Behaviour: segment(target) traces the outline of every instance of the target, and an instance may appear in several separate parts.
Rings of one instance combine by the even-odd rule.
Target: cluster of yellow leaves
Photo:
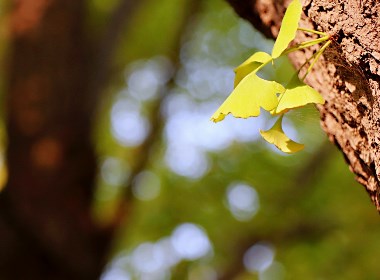
[[[267,131],[260,131],[263,138],[268,142],[273,144],[282,151],[286,153],[293,153],[303,149],[304,145],[295,142],[287,137],[282,128],[282,124],[283,114],[292,109],[311,103],[323,104],[324,100],[320,94],[312,88],[301,81],[298,77],[297,72],[285,87],[281,84],[275,81],[268,81],[257,76],[257,72],[266,65],[272,62],[277,58],[284,54],[287,49],[289,44],[294,38],[298,27],[298,23],[301,17],[302,7],[300,0],[293,0],[290,4],[285,14],[279,34],[273,48],[271,55],[264,52],[258,52],[254,54],[243,63],[235,69],[235,73],[234,90],[214,114],[211,118],[214,122],[218,122],[224,119],[226,115],[231,114],[237,118],[241,118],[256,117],[260,115],[260,107],[274,115],[280,115],[273,127]]]

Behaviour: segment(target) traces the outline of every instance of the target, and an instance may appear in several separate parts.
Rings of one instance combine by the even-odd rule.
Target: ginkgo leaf
[[[250,73],[254,71],[259,67],[264,64],[267,63],[272,60],[272,57],[268,54],[264,52],[256,52],[250,57],[235,69],[235,73],[236,73],[235,77],[234,86],[235,87],[239,84],[242,79]]]
[[[260,133],[263,138],[268,142],[275,145],[278,149],[286,153],[294,153],[299,151],[303,149],[304,145],[296,142],[287,137],[282,128],[282,122],[283,116],[282,114],[270,130],[264,131],[260,130]]]
[[[211,120],[217,122],[222,120],[230,113],[237,118],[257,117],[260,113],[260,107],[261,107],[268,111],[272,110],[278,105],[278,101],[277,93],[282,93],[285,89],[282,85],[274,81],[267,81],[257,76],[255,72],[252,72],[242,79],[242,80],[216,112],[212,115]]]
[[[275,110],[270,113],[278,114],[283,113],[291,109],[303,106],[310,103],[324,104],[325,100],[323,98],[316,90],[300,81],[297,74],[295,74],[292,79],[288,84],[285,91],[279,96],[279,101],[277,106]]]
[[[282,53],[288,46],[289,44],[295,37],[298,26],[298,23],[300,19],[302,10],[302,5],[300,0],[293,0],[288,7],[285,13],[281,26],[279,33],[274,45],[272,52],[272,59],[279,57]]]

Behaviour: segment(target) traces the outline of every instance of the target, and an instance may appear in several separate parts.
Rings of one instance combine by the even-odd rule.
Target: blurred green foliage
[[[115,76],[99,111],[99,124],[94,136],[99,152],[100,168],[94,214],[104,223],[112,216],[115,206],[127,188],[132,188],[131,210],[124,227],[120,232],[103,279],[325,279],[378,279],[376,253],[380,247],[377,236],[380,232],[378,216],[363,188],[356,183],[341,155],[327,140],[319,125],[318,113],[313,105],[291,114],[285,121],[285,131],[308,146],[306,150],[295,155],[288,156],[274,150],[258,137],[255,121],[234,119],[215,125],[208,119],[233,87],[233,68],[256,50],[269,51],[273,44],[235,15],[229,6],[221,0],[211,0],[203,2],[198,12],[188,20],[186,30],[178,30],[191,0],[144,1],[126,31],[116,59],[118,67],[126,66],[121,75]],[[154,135],[147,161],[139,174],[133,174],[134,163],[148,150],[138,149],[154,125],[149,114],[158,103],[163,117],[162,129]],[[93,12],[90,16],[90,24],[95,26],[106,18],[114,1],[99,1],[93,1]],[[291,66],[286,62],[274,73],[265,73],[268,79],[275,75],[280,80],[286,80]],[[266,129],[274,122],[267,114],[257,120]],[[181,48],[176,50],[176,40],[181,40]]]

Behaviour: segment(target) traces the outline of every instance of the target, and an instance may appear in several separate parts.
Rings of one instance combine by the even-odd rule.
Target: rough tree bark
[[[319,91],[326,98],[326,103],[318,108],[320,112],[322,126],[331,141],[342,151],[351,171],[356,174],[356,178],[366,189],[376,207],[380,211],[380,68],[380,3],[375,0],[303,0],[303,13],[300,26],[322,31],[334,35],[334,43],[325,51],[324,56],[314,68],[306,81],[310,85]],[[234,8],[239,15],[249,21],[259,30],[268,37],[276,38],[285,9],[290,1],[270,0],[227,0]],[[290,55],[290,60],[296,67],[302,65],[311,54],[313,50],[303,50]],[[300,33],[296,36],[296,41],[304,41],[308,35]]]

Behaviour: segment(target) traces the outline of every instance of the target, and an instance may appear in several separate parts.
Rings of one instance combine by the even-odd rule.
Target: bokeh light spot
[[[121,144],[125,146],[136,146],[142,143],[148,133],[149,129],[149,125],[147,119],[140,114],[138,106],[127,102],[122,100],[116,102],[112,109],[111,115],[111,119],[112,133],[116,140]]]
[[[107,270],[101,275],[100,280],[130,280],[131,278],[128,272],[122,268],[114,267]]]
[[[132,254],[132,264],[134,268],[138,271],[143,273],[147,273],[158,272],[164,268],[163,263],[164,265],[164,253],[159,247],[152,243],[143,243],[136,248]]]
[[[171,170],[179,175],[195,179],[202,177],[209,168],[209,163],[207,157],[203,151],[196,147],[177,144],[169,146],[165,156],[165,159],[167,164]]]
[[[172,66],[169,60],[165,57],[160,56],[151,59],[147,61],[138,61],[130,65],[130,66],[126,72],[126,76],[128,88],[128,93],[133,97],[138,100],[143,101],[149,100],[155,97],[160,88],[166,84],[172,74]]]
[[[209,240],[206,234],[203,229],[196,225],[190,223],[182,224],[175,229],[171,237],[171,240],[174,248],[178,254],[180,256],[184,259],[190,260],[194,260],[202,257],[209,253],[211,249],[211,245]]]
[[[245,266],[248,271],[253,272],[260,272],[265,270],[272,264],[274,257],[274,252],[273,248],[269,244],[263,243],[259,243],[257,244],[256,244],[250,248],[248,250],[245,254],[243,260]]]
[[[238,220],[245,221],[251,219],[257,212],[259,208],[259,198],[257,193],[255,189],[248,185],[238,183],[240,184],[234,184],[230,186],[227,190],[227,198],[228,206],[233,216]]]

